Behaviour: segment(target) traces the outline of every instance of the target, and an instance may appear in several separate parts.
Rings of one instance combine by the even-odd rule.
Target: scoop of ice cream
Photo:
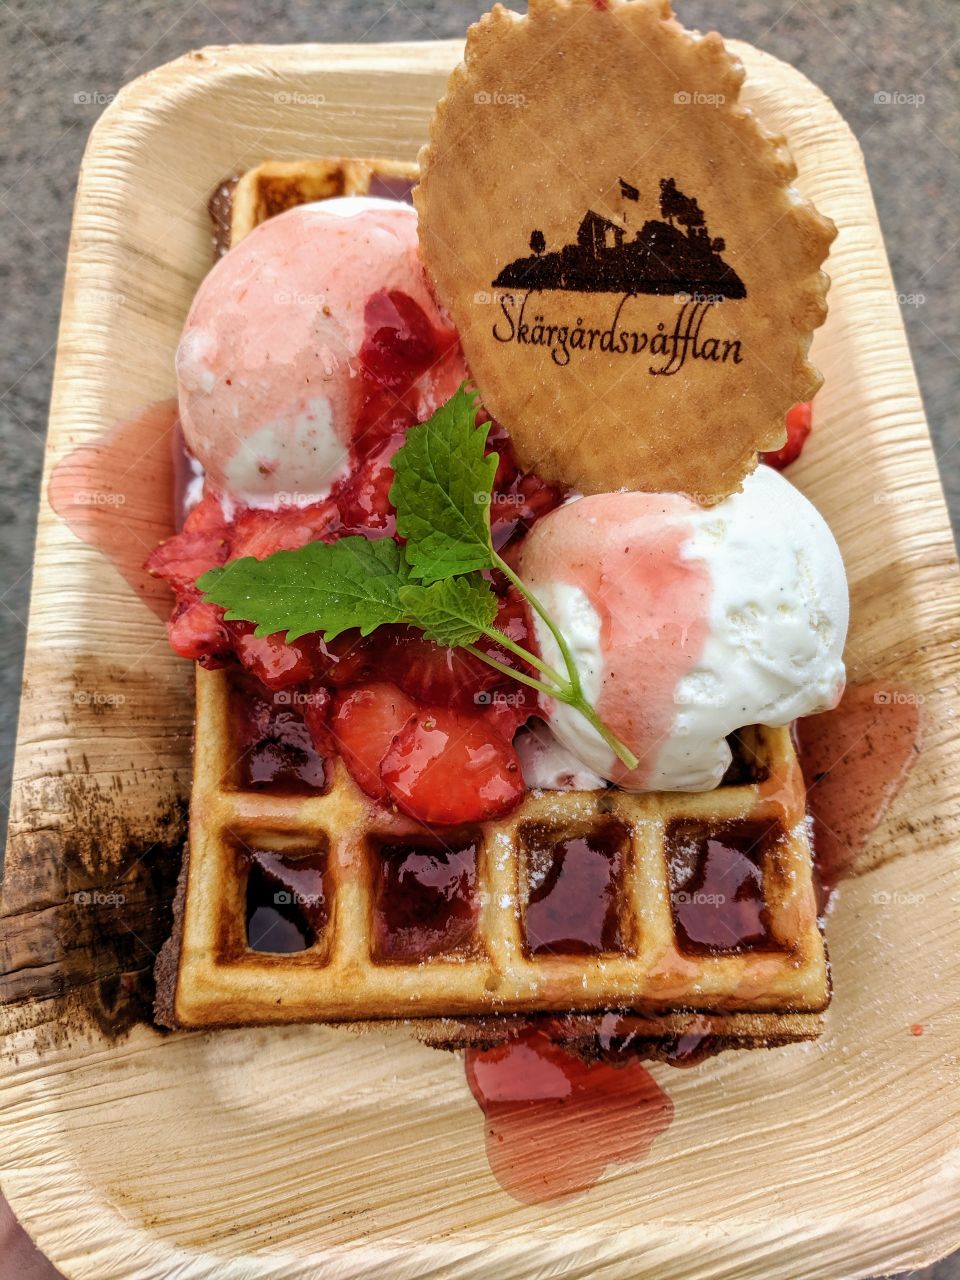
[[[576,660],[586,695],[607,724],[641,759],[638,768],[628,772],[592,727],[570,707],[549,700],[543,708],[555,737],[595,773],[630,790],[708,790],[719,783],[732,758],[726,736],[747,724],[784,725],[796,718],[834,707],[842,694],[845,676],[842,655],[848,620],[848,593],[842,558],[830,530],[812,504],[778,473],[763,465],[744,481],[743,491],[706,510],[680,495],[622,492],[575,499],[539,520],[525,541],[520,566],[522,576],[556,621]],[[557,643],[541,620],[535,617],[537,639],[546,661],[564,670]]]
[[[418,254],[416,211],[409,205],[387,199],[348,197],[299,206],[264,222],[218,262],[201,284],[188,315],[176,357],[181,418],[185,439],[215,487],[235,499],[254,507],[320,499],[349,468],[351,444],[362,391],[357,359],[366,334],[365,311],[369,298],[384,291],[400,291],[413,301],[436,328],[450,331],[429,290]],[[425,418],[457,388],[465,373],[457,348],[418,381],[420,417]]]

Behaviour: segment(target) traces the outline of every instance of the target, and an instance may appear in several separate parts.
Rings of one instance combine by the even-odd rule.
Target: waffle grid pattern
[[[625,1008],[653,1014],[679,1009],[712,1013],[749,1012],[755,1015],[821,1011],[828,997],[825,958],[817,918],[800,773],[787,730],[757,730],[756,751],[764,781],[727,785],[709,793],[632,795],[616,791],[532,793],[509,819],[479,825],[467,834],[477,842],[477,925],[472,945],[410,963],[375,959],[374,870],[379,845],[444,848],[443,837],[368,801],[336,759],[326,793],[307,797],[238,790],[233,787],[231,720],[229,680],[224,673],[197,670],[198,747],[192,804],[190,861],[176,1006],[180,1024],[466,1016],[494,1013]],[[780,835],[761,856],[769,946],[695,955],[678,943],[671,899],[667,833],[673,821],[696,827],[706,836],[740,822],[775,827]],[[531,954],[522,923],[529,893],[528,832],[557,841],[587,834],[613,821],[628,831],[619,895],[620,949],[595,955]],[[289,955],[253,951],[246,941],[247,848],[323,855],[329,919],[313,946]]]

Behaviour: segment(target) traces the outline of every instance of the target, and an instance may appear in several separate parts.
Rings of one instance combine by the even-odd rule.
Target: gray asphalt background
[[[456,36],[488,6],[483,0],[334,0],[305,3],[283,0],[75,0],[69,4],[0,0],[0,264],[5,330],[0,369],[0,832],[5,826],[23,644],[30,592],[30,567],[64,264],[76,176],[87,135],[107,96],[134,77],[189,50],[211,43],[423,40]],[[721,29],[793,63],[830,95],[857,135],[866,156],[955,528],[960,520],[960,433],[954,411],[960,379],[960,92],[960,0],[674,0],[680,17],[690,26]],[[960,1280],[960,1261],[947,1261],[916,1276]],[[876,94],[922,96],[920,104],[876,101]]]

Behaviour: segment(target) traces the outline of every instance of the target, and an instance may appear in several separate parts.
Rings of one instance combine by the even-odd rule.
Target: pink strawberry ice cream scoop
[[[365,336],[365,305],[374,294],[396,290],[408,296],[437,329],[450,329],[430,293],[418,254],[417,215],[411,206],[392,200],[350,197],[299,206],[264,222],[221,259],[201,284],[188,315],[176,356],[181,418],[186,441],[214,487],[238,502],[263,507],[318,500],[349,470],[362,391],[357,362]],[[458,346],[420,378],[416,387],[421,421],[451,395],[465,376]]]

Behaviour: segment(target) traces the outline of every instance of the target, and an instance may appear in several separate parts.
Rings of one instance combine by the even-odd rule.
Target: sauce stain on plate
[[[808,788],[807,803],[814,822],[815,862],[824,888],[830,892],[840,881],[869,870],[868,841],[899,791],[922,746],[923,732],[921,709],[923,697],[912,690],[886,682],[870,682],[849,687],[835,710],[796,722],[800,757]]]
[[[76,537],[104,554],[145,604],[165,620],[169,613],[172,596],[166,584],[146,573],[144,562],[157,543],[175,532],[178,452],[182,454],[176,399],[148,405],[143,410],[117,424],[97,440],[74,448],[56,464],[50,478],[47,497],[54,512],[66,522]]]

